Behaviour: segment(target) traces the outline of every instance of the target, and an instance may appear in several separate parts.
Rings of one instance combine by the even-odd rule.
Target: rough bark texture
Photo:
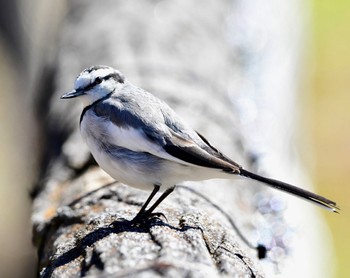
[[[211,203],[184,187],[179,188],[159,207],[159,211],[166,215],[167,219],[155,218],[143,227],[134,227],[128,222],[137,212],[149,194],[112,181],[95,164],[80,137],[78,126],[81,105],[75,101],[65,102],[59,100],[60,95],[72,88],[74,77],[83,69],[94,64],[106,64],[117,68],[125,74],[131,82],[153,93],[167,102],[194,127],[204,134],[227,154],[239,162],[247,162],[240,149],[237,119],[232,111],[228,93],[232,93],[237,82],[234,77],[243,75],[240,47],[232,43],[233,38],[229,36],[232,16],[235,3],[230,1],[95,1],[77,0],[69,2],[68,11],[62,29],[58,52],[54,67],[49,65],[43,72],[47,86],[38,91],[38,112],[49,115],[41,124],[46,143],[41,182],[35,193],[33,216],[35,242],[38,248],[40,277],[75,277],[79,276],[98,277],[217,277],[221,276],[252,277],[263,276],[254,251],[241,247],[240,242],[226,217]],[[247,235],[254,234],[254,224],[241,218],[259,217],[260,213],[248,195],[257,188],[249,183],[249,190],[243,190],[232,181],[210,181],[194,186],[236,219],[239,225],[245,222]],[[285,225],[280,209],[274,209],[265,205],[265,211],[270,208],[270,218],[280,219],[279,225]]]

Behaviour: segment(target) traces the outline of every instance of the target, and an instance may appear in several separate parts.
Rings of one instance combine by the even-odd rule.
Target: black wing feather
[[[166,139],[166,144],[162,147],[167,153],[179,159],[194,165],[211,168],[218,169],[228,172],[235,173],[239,174],[239,167],[229,161],[223,160],[221,154],[215,149],[211,149],[211,151],[206,150],[197,144],[194,140],[190,141],[185,139],[181,136],[173,131],[171,132],[172,136]]]

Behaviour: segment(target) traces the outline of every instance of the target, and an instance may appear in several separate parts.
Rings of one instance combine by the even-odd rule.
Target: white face
[[[110,93],[116,90],[120,89],[124,86],[126,81],[124,76],[118,71],[110,67],[106,66],[93,66],[81,72],[77,78],[74,85],[74,89],[77,91],[82,91],[85,93],[78,97],[83,101],[84,105],[88,105],[99,99],[103,98]]]

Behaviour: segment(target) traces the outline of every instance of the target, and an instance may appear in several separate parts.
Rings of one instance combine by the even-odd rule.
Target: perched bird
[[[77,78],[75,82],[74,90],[65,94],[60,98],[67,99],[78,97],[85,104],[80,119],[80,128],[82,136],[100,167],[116,180],[137,188],[153,190],[139,212],[133,220],[135,222],[140,222],[150,217],[155,209],[174,189],[177,184],[184,181],[196,181],[217,178],[231,179],[237,176],[243,176],[260,182],[264,184],[312,202],[334,212],[338,210],[336,203],[326,198],[289,184],[255,174],[246,170],[241,166],[223,154],[216,148],[202,135],[194,130],[173,111],[167,104],[146,91],[133,85],[117,70],[108,66],[93,66],[82,71]],[[158,200],[147,210],[148,205],[160,188],[165,190]]]

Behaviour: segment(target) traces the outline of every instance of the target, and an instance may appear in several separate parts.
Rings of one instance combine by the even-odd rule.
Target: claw
[[[149,215],[149,219],[154,218],[159,218],[163,217],[167,223],[168,221],[167,217],[162,213],[160,212],[154,212],[156,213],[152,213]]]
[[[146,210],[145,212],[141,214],[138,214],[131,220],[131,224],[134,225],[141,225],[146,224],[146,223],[154,218],[158,218],[162,217],[167,221],[168,221],[165,215],[162,213],[161,212],[149,213]]]

